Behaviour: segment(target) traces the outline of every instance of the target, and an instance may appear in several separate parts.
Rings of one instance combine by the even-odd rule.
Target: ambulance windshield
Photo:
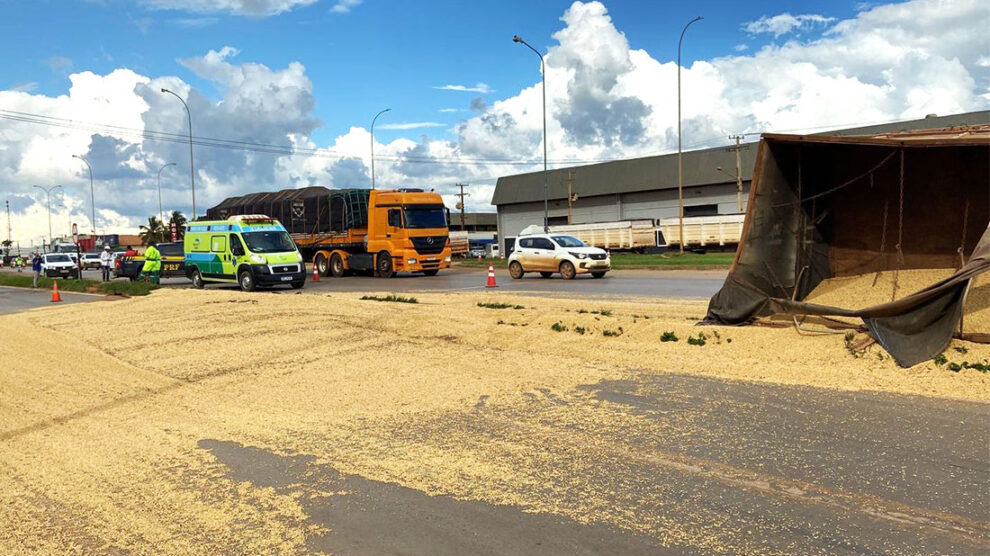
[[[242,233],[242,236],[249,251],[256,253],[272,253],[292,251],[296,251],[296,246],[287,233],[283,231],[266,231],[262,232],[250,232]]]

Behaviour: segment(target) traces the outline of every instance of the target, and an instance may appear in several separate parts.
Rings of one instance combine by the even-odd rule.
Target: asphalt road
[[[606,298],[637,297],[685,297],[708,298],[718,291],[724,281],[727,271],[642,271],[638,270],[616,271],[601,279],[594,279],[590,276],[579,276],[573,280],[563,280],[556,276],[546,280],[537,275],[526,275],[522,280],[512,280],[505,268],[496,269],[496,282],[498,290],[542,295],[591,296]],[[320,293],[336,291],[355,292],[387,291],[400,293],[477,291],[486,290],[487,269],[467,268],[444,269],[437,276],[429,277],[418,274],[401,274],[389,279],[364,276],[351,276],[340,278],[321,278],[319,282],[313,282],[311,270],[303,291]],[[189,281],[181,279],[166,279],[162,284],[179,287],[188,286]]]
[[[637,297],[682,297],[709,298],[721,288],[728,271],[721,270],[671,270],[659,271],[637,270],[621,270],[611,272],[601,279],[595,279],[588,275],[581,275],[569,281],[556,276],[545,280],[537,274],[527,274],[522,280],[512,280],[504,264],[495,268],[498,290],[542,295],[591,296],[606,298]],[[442,270],[437,276],[429,277],[419,274],[400,274],[390,279],[362,276],[335,278],[326,277],[317,282],[312,282],[312,268],[308,274],[304,291],[321,293],[335,291],[358,292],[385,291],[403,293],[485,290],[487,280],[487,269],[463,267]],[[191,287],[189,280],[182,278],[166,278],[161,281],[165,287]],[[83,270],[83,279],[100,280],[100,270]],[[212,285],[211,288],[233,288],[234,286]]]
[[[601,503],[618,505],[642,523],[651,523],[667,541],[659,547],[656,537],[597,523],[582,524],[563,517],[528,513],[525,508],[461,501],[346,474],[306,456],[283,455],[224,440],[204,439],[198,444],[225,465],[231,478],[278,490],[303,489],[304,510],[311,525],[331,526],[331,532],[308,539],[310,549],[343,554],[586,554],[782,553],[791,554],[986,554],[990,540],[987,443],[990,433],[987,405],[872,393],[843,393],[811,388],[742,383],[688,376],[644,374],[633,379],[584,385],[562,396],[535,390],[524,408],[487,407],[483,396],[473,411],[400,419],[382,434],[401,442],[468,444],[484,447],[492,461],[510,462],[513,450],[529,454],[545,475],[532,477],[535,485],[564,479],[573,488],[555,503],[566,506],[588,495],[609,497]]]
[[[40,289],[35,290],[23,288],[4,287],[0,286],[0,314],[13,313],[33,308],[52,305],[51,301],[51,294],[50,290]],[[95,301],[105,297],[67,292],[60,292],[62,299],[62,303],[74,303]]]

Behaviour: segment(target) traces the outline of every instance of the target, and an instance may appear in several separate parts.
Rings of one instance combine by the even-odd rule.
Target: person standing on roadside
[[[39,286],[39,280],[42,268],[42,261],[41,257],[38,252],[34,252],[32,258],[33,282],[33,287],[36,288]]]
[[[147,248],[144,255],[145,259],[144,265],[138,277],[139,281],[148,277],[150,282],[154,284],[160,284],[161,254],[157,249],[155,243],[150,243]]]
[[[100,254],[100,262],[102,273],[102,281],[110,281],[110,274],[113,257],[110,246],[108,244]]]

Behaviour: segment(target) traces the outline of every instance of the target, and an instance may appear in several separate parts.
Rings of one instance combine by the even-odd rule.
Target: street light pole
[[[187,113],[188,121],[189,148],[190,152],[190,174],[191,182],[192,204],[192,216],[191,220],[195,220],[197,216],[195,194],[195,177],[193,153],[193,145],[192,126],[191,113],[185,100],[175,93],[163,87],[160,92],[171,94],[181,101]]]
[[[91,187],[92,218],[92,232],[94,236],[96,235],[95,204],[95,193],[93,183],[93,176],[91,166],[87,159],[80,155],[72,155],[72,157],[77,158],[83,161],[87,166],[89,172]]]
[[[160,180],[161,174],[164,169],[169,166],[176,166],[176,163],[167,163],[160,168],[158,172],[157,179],[160,218],[162,222],[164,222],[162,202]]]
[[[38,185],[33,185],[33,187],[43,190],[46,194],[46,207],[48,214],[49,240],[49,247],[54,243],[53,238],[51,220],[51,214],[50,197],[51,191],[57,188],[62,188],[62,185],[55,185],[48,188],[43,187]]]
[[[681,126],[681,46],[684,34],[690,25],[702,19],[702,16],[698,16],[685,25],[680,35],[677,52],[677,89],[678,96],[677,105],[678,127],[678,189],[679,211],[679,242],[680,252],[683,253],[684,249],[684,229],[683,222],[684,214],[683,195],[682,172],[682,149]]]
[[[376,121],[378,117],[392,109],[387,108],[377,113],[373,119],[371,125],[371,189],[375,189],[375,170],[374,147],[374,126]]]
[[[541,69],[543,116],[543,156],[544,168],[543,172],[544,182],[544,233],[548,233],[548,188],[547,153],[547,135],[546,112],[546,76],[544,58],[542,54],[526,42],[518,35],[514,35],[513,42],[520,43],[524,45],[534,52],[540,59],[541,63]]]

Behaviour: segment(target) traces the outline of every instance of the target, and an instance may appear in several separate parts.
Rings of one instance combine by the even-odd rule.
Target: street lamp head
[[[161,92],[164,93],[171,93],[171,91],[166,88],[161,88]]]
[[[523,40],[520,36],[516,35],[514,35],[513,38],[513,42],[518,43],[523,42]]]

